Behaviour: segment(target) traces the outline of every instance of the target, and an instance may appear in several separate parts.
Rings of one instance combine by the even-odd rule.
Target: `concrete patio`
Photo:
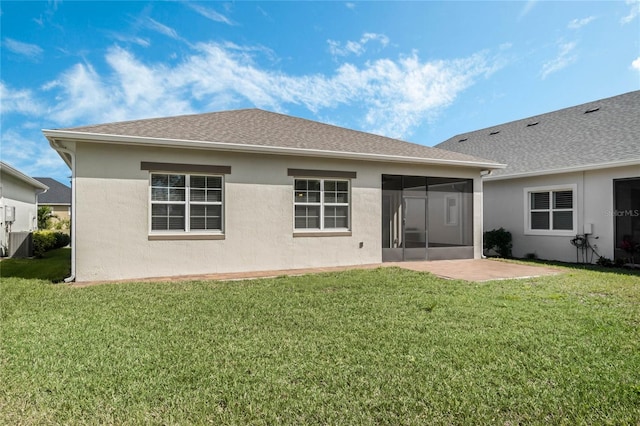
[[[428,272],[445,279],[462,280],[473,282],[480,282],[493,280],[518,279],[560,274],[561,270],[557,268],[533,265],[526,265],[498,260],[484,259],[463,259],[458,260],[421,261],[413,262],[395,262],[337,267],[315,268],[264,271],[233,273],[225,273],[151,278],[111,281],[111,283],[122,282],[153,282],[187,280],[218,280],[222,281],[256,279],[283,276],[292,276],[326,272],[335,272],[356,269],[373,269],[381,267],[397,267],[422,272]],[[80,287],[107,282],[78,282],[73,285]]]

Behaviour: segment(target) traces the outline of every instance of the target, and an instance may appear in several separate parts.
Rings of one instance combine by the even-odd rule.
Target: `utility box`
[[[10,232],[9,235],[9,246],[8,253],[9,257],[19,258],[23,258],[32,257],[34,252],[33,239],[33,234],[30,232]]]
[[[7,223],[13,223],[15,220],[15,206],[5,206],[5,213],[4,222]]]

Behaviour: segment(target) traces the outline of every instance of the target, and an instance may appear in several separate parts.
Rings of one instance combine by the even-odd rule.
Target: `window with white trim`
[[[527,231],[534,233],[540,232],[545,233],[571,233],[575,232],[576,221],[575,200],[575,187],[559,187],[557,188],[533,188],[525,189],[528,201],[527,208]]]
[[[294,179],[294,229],[299,230],[348,230],[350,226],[350,180],[325,179]]]
[[[151,173],[150,180],[150,229],[152,233],[221,233],[223,229],[223,176],[213,175],[200,175],[165,173]]]

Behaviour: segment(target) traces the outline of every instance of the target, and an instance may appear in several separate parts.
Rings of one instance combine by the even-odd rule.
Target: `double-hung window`
[[[575,184],[568,187],[534,188],[525,188],[526,207],[526,232],[532,234],[574,234],[576,231],[576,211],[575,207],[576,203],[575,197],[576,191]]]
[[[151,233],[221,233],[223,229],[223,176],[169,173],[150,173]]]
[[[294,183],[294,224],[295,230],[313,231],[332,230],[345,231],[350,229],[350,181],[341,179],[295,178]]]

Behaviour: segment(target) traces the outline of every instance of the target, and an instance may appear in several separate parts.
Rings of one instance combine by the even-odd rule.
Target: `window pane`
[[[168,188],[161,188],[153,187],[151,190],[151,199],[154,201],[168,201]]]
[[[206,177],[204,176],[191,176],[190,179],[190,186],[193,188],[205,188],[206,186]]]
[[[325,228],[348,228],[348,207],[344,206],[329,206],[324,209],[325,217]]]
[[[185,175],[169,175],[169,186],[172,187],[185,187]]]
[[[167,187],[168,185],[168,175],[154,174],[152,174],[151,181],[151,185],[154,186]]]
[[[295,197],[294,202],[299,203],[307,203],[305,202],[320,203],[320,181],[312,180],[307,180],[299,179],[295,181]]]
[[[549,192],[539,192],[535,193],[531,193],[531,209],[549,209],[550,205]]]
[[[573,191],[559,191],[554,193],[554,208],[561,209],[569,209],[573,208]]]
[[[220,205],[192,205],[191,210],[190,225],[192,230],[221,230],[221,212],[222,210]]]
[[[206,199],[206,194],[205,190],[199,189],[194,189],[192,188],[190,192],[190,200],[193,201],[205,201]]]
[[[168,213],[167,205],[159,204],[155,204],[153,205],[152,206],[152,214],[153,216],[160,215],[166,216]]]
[[[349,201],[349,196],[348,192],[338,192],[336,198],[336,203],[342,203],[347,204]]]
[[[337,184],[337,190],[343,192],[348,191],[348,182],[344,181],[338,181]]]
[[[218,176],[211,176],[207,177],[207,188],[214,188],[221,189],[222,187],[222,177]]]
[[[295,228],[298,229],[311,229],[309,228],[319,229],[320,225],[320,208],[317,206],[295,206]]]
[[[176,189],[170,188],[169,191],[169,201],[185,201],[185,190],[183,189]]]
[[[207,197],[206,201],[211,202],[221,202],[222,200],[222,191],[219,189],[214,189],[212,190],[207,190]]]
[[[573,230],[573,211],[554,211],[553,214],[553,230]]]
[[[331,181],[327,180],[326,182],[325,180],[325,191],[335,191],[336,189],[336,181]]]
[[[152,217],[152,230],[167,230],[168,228],[168,222],[167,217]]]
[[[549,230],[549,212],[531,212],[531,229]]]

